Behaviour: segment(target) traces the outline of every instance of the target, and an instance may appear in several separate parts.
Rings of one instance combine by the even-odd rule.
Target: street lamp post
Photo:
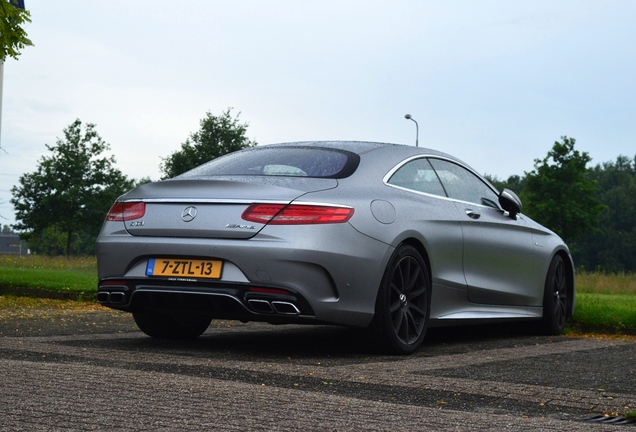
[[[411,120],[415,123],[416,127],[416,147],[420,146],[419,145],[419,127],[417,122],[415,119],[414,120],[410,114],[406,114],[405,117],[405,119]]]

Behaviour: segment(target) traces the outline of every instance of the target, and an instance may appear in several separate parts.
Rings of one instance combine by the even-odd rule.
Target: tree
[[[193,133],[181,145],[181,149],[164,158],[160,168],[165,178],[170,178],[178,175],[222,155],[257,145],[255,141],[251,141],[245,136],[248,125],[239,123],[239,114],[233,119],[231,115],[231,108],[229,108],[219,116],[215,116],[208,112],[200,122],[200,131]]]
[[[568,243],[573,243],[582,235],[592,231],[598,227],[599,215],[607,209],[596,197],[597,183],[588,178],[586,164],[592,160],[586,152],[580,152],[574,149],[575,139],[562,136],[562,142],[555,142],[553,148],[543,160],[535,159],[534,170],[526,174],[524,192],[522,196],[525,205],[524,212],[537,221],[551,229],[561,236]]]
[[[127,179],[118,169],[114,168],[115,158],[101,155],[110,148],[96,132],[94,124],[87,123],[83,131],[81,122],[78,118],[64,130],[64,139],[58,139],[55,146],[45,145],[52,155],[42,157],[35,172],[22,175],[19,180],[19,185],[12,188],[12,203],[16,211],[16,224],[12,227],[25,231],[22,236],[29,241],[32,248],[37,251],[38,240],[48,243],[62,235],[65,241],[63,248],[67,256],[73,253],[82,253],[77,249],[72,249],[73,242],[81,242],[81,237],[96,237],[106,213],[114,200],[133,186],[133,182]]]
[[[22,49],[27,45],[32,45],[28,37],[22,26],[26,23],[31,21],[29,12],[17,6],[17,1],[12,1],[0,0],[0,61],[4,61],[8,57],[17,59]]]
[[[608,211],[601,214],[600,221],[600,231],[584,235],[579,242],[575,257],[577,264],[589,269],[601,268],[605,271],[613,272],[626,271],[636,271],[636,263],[633,258],[636,254],[636,157],[630,160],[627,156],[619,156],[615,162],[606,162],[595,167],[589,172],[589,176],[598,183],[598,199],[608,207]]]

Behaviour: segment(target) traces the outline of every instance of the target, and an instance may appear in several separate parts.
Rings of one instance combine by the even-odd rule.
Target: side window
[[[498,197],[492,189],[478,177],[471,172],[457,164],[444,160],[430,158],[430,162],[434,168],[448,195],[451,198],[487,206],[498,208]]]
[[[415,191],[442,196],[447,196],[433,168],[425,157],[411,161],[405,164],[394,173],[388,181],[389,184]]]

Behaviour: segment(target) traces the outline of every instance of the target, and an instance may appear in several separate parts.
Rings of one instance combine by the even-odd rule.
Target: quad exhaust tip
[[[109,292],[103,291],[97,293],[97,300],[99,303],[116,304],[124,304],[126,301],[126,294],[123,292]]]
[[[272,301],[260,299],[249,299],[247,302],[251,309],[257,313],[268,314],[291,315],[300,315],[301,313],[297,306],[290,302],[282,301]],[[117,291],[101,291],[97,293],[97,301],[102,304],[115,305],[122,305],[126,303],[127,299],[125,292]]]

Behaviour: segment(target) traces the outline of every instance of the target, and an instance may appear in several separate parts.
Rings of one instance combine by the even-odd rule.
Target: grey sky
[[[478,1],[466,0],[437,1],[257,0],[241,1],[91,0],[25,0],[33,21],[26,29],[35,46],[26,48],[18,61],[10,59],[5,64],[1,138],[4,151],[0,155],[0,224],[14,223],[10,189],[22,174],[34,170],[38,160],[75,119],[96,124],[98,133],[110,144],[119,168],[130,177],[159,179],[159,163],[195,131],[207,111],[217,114],[231,106],[249,126],[247,135],[261,144],[301,140],[342,139],[382,141],[415,145],[415,125],[403,117],[408,112],[420,123],[420,145],[456,154],[481,172],[504,178],[532,170],[534,158],[543,158],[554,142],[564,134],[577,139],[577,150],[589,152],[594,164],[636,154],[636,55],[636,0]]]

